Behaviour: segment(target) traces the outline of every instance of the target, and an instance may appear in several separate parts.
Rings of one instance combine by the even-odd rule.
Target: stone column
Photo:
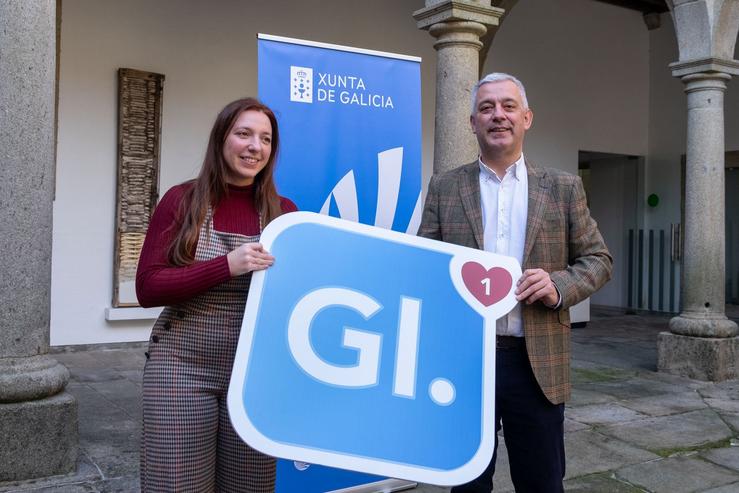
[[[0,238],[0,387],[0,482],[67,473],[75,468],[77,455],[77,407],[75,399],[63,390],[69,378],[69,372],[48,355],[49,333],[53,176],[55,155],[56,33],[56,0],[2,0],[0,6],[0,220],[2,231]]]
[[[739,2],[732,0],[691,1],[674,0],[670,3],[680,50],[680,61],[671,65],[674,76],[681,78],[687,94],[687,136],[684,247],[681,289],[681,314],[670,321],[670,332],[660,333],[658,340],[658,366],[660,370],[704,380],[717,381],[739,377],[737,325],[725,317],[725,267],[724,92],[732,74],[739,74],[739,62],[731,59],[739,25]]]
[[[442,172],[477,159],[478,146],[470,127],[469,119],[471,112],[471,89],[479,79],[479,52],[483,45],[480,39],[487,31],[487,26],[496,26],[504,11],[490,6],[490,0],[426,0],[426,7],[413,13],[420,29],[427,29],[437,40],[434,45],[438,53],[437,65],[435,127],[434,150],[434,173]]]

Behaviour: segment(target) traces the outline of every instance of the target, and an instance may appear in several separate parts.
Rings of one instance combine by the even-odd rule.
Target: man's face
[[[509,80],[486,83],[479,88],[475,103],[474,111],[470,118],[472,129],[477,138],[482,156],[492,158],[511,158],[515,160],[521,155],[525,131],[530,128],[533,117],[531,110],[524,108],[521,94],[515,83]]]

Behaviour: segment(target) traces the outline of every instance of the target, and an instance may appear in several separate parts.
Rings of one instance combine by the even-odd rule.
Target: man
[[[565,467],[563,420],[565,401],[569,398],[570,328],[568,308],[591,295],[610,278],[612,260],[594,220],[590,217],[581,180],[577,177],[558,170],[535,167],[522,153],[525,132],[532,126],[533,114],[529,108],[524,87],[516,78],[507,74],[493,73],[480,80],[473,89],[470,122],[480,148],[479,160],[433,177],[430,182],[419,235],[430,238],[516,257],[524,270],[515,290],[518,303],[511,313],[497,322],[496,387],[496,431],[502,426],[508,452],[512,479],[517,492],[561,493]],[[497,449],[497,437],[494,455],[486,471],[473,482],[453,488],[453,492],[491,492]]]

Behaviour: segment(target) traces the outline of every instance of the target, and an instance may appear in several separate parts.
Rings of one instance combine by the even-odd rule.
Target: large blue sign
[[[270,455],[335,467],[441,485],[460,484],[474,478],[484,470],[492,454],[494,434],[495,321],[515,306],[513,279],[520,278],[520,267],[515,259],[306,212],[298,212],[279,217],[264,230],[261,243],[277,258],[271,269],[254,273],[228,396],[232,421],[239,435],[252,446]]]

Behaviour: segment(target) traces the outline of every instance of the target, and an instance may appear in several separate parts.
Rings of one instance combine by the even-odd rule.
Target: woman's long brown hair
[[[227,173],[227,164],[222,156],[224,143],[236,120],[242,112],[252,110],[261,112],[269,118],[272,128],[272,149],[267,163],[254,179],[255,191],[254,195],[255,207],[260,214],[262,228],[282,213],[279,196],[274,183],[274,169],[279,147],[279,134],[277,120],[271,109],[254,98],[244,98],[229,103],[218,115],[211,131],[206,153],[201,170],[197,178],[192,181],[192,185],[185,193],[178,212],[179,222],[172,227],[179,228],[168,252],[168,260],[173,265],[179,266],[192,264],[200,229],[205,220],[209,205],[215,207],[228,192]]]

